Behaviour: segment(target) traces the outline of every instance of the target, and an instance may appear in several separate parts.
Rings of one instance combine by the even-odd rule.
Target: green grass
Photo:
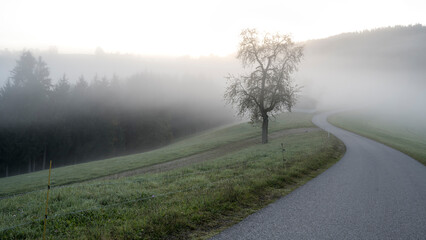
[[[265,145],[257,145],[237,151],[211,161],[189,167],[158,174],[148,174],[115,180],[73,184],[59,188],[52,188],[47,233],[49,239],[204,239],[244,217],[304,183],[321,172],[339,159],[344,151],[344,145],[331,135],[329,139],[324,131],[288,135],[274,140]],[[0,200],[0,229],[31,221],[32,223],[0,232],[0,239],[36,239],[42,236],[43,224],[40,218],[44,213],[45,192],[36,192],[28,194]],[[280,143],[284,143],[287,148],[285,155],[288,164],[283,164]],[[248,131],[253,131],[244,125],[237,126]],[[226,135],[229,130],[217,130]],[[82,212],[75,212],[83,209],[92,209]],[[216,131],[217,139],[222,138]],[[196,137],[205,138],[204,134]],[[234,131],[242,134],[239,129]],[[186,145],[182,142],[177,145]]]
[[[426,123],[422,129],[422,127],[415,128],[412,126],[405,124],[399,119],[385,118],[380,116],[376,113],[369,111],[357,111],[355,112],[346,112],[330,116],[328,119],[332,124],[347,130],[377,141],[403,152],[426,165]]]
[[[113,158],[70,166],[55,168],[52,172],[52,185],[62,185],[84,181],[147,166],[159,163],[165,162],[199,153],[225,145],[229,143],[247,139],[253,137],[260,136],[260,129],[252,126],[248,123],[244,123],[228,127],[209,131],[187,138],[165,147],[155,150],[138,154],[131,155]],[[24,192],[36,189],[44,189],[46,186],[48,170],[4,178],[0,178],[0,196]],[[278,116],[276,120],[270,123],[270,132],[286,129],[306,127],[314,127],[311,122],[312,114],[300,113],[286,113]]]

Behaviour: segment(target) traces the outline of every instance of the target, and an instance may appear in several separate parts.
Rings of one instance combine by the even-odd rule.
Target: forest
[[[175,80],[177,86],[169,86],[170,78],[153,74],[137,74],[122,80],[116,74],[108,78],[95,76],[90,81],[81,75],[78,80],[70,81],[65,74],[57,81],[51,80],[49,67],[41,57],[36,57],[29,51],[24,51],[16,62],[16,66],[10,72],[10,76],[0,91],[0,177],[8,176],[46,169],[51,159],[54,167],[80,163],[153,149],[172,142],[178,138],[220,125],[231,122],[231,117],[219,114],[208,114],[208,111],[214,110],[201,100],[197,104],[187,96],[178,101],[179,95],[187,95],[190,90],[184,91],[187,87]],[[175,96],[170,98],[172,89]]]

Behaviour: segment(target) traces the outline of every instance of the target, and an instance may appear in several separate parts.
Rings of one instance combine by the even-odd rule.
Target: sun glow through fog
[[[233,53],[237,47],[239,34],[242,28],[255,27],[262,31],[289,33],[298,41],[325,37],[343,32],[355,31],[393,25],[426,23],[426,15],[422,13],[426,5],[421,1],[358,1],[344,2],[335,0],[319,1],[246,1],[199,1],[193,0],[171,1],[85,1],[81,0],[69,1],[46,0],[36,1],[25,1],[7,0],[2,2],[0,13],[0,49],[6,48],[16,50],[31,48],[46,49],[54,45],[63,53],[93,53],[96,47],[100,47],[107,52],[134,53],[146,55],[183,55],[196,56],[213,54],[221,56]]]

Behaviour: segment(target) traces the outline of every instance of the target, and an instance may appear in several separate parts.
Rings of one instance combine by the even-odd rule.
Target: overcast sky
[[[255,1],[243,0],[234,1],[228,0],[158,0],[120,1],[90,0],[0,0],[0,49],[21,50],[25,48],[45,50],[54,45],[62,53],[93,53],[96,47],[101,47],[105,52],[135,53],[145,55],[167,55],[174,56],[185,55],[196,56],[213,54],[222,56],[235,52],[238,44],[240,31],[244,28],[257,28],[262,31],[289,33],[298,41],[320,38],[347,32],[398,25],[421,24],[426,25],[426,0],[383,1],[363,0],[348,1],[340,0],[323,0],[319,1],[297,0],[288,1],[260,0]]]

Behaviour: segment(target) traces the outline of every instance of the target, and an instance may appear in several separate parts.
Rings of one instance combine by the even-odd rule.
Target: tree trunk
[[[29,159],[28,157],[28,173],[31,173],[31,162],[32,162],[30,157]]]
[[[42,170],[46,169],[45,168],[46,160],[46,154],[47,148],[45,144],[44,149],[43,157]]]
[[[263,116],[262,127],[262,144],[264,144],[268,143],[268,116],[266,115],[267,116]]]
[[[6,165],[6,176],[7,178],[9,174],[8,169],[8,165]]]

